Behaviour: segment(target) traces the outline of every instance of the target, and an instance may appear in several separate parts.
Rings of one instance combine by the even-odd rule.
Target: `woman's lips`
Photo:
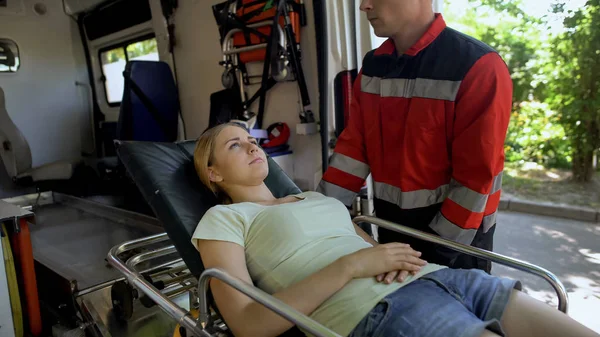
[[[251,161],[249,165],[250,165],[257,163],[261,163],[265,161],[261,158],[257,158],[255,159],[252,161]]]

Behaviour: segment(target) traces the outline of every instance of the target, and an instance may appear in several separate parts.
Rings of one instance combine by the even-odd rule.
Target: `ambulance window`
[[[110,106],[118,106],[122,98],[124,87],[123,73],[126,63],[131,60],[138,60],[159,61],[156,39],[154,37],[148,38],[147,37],[141,40],[135,40],[100,50],[100,59],[105,87],[106,99]]]
[[[8,39],[0,39],[0,73],[12,73],[18,71],[20,65],[20,61],[19,52],[17,44],[13,41]]]

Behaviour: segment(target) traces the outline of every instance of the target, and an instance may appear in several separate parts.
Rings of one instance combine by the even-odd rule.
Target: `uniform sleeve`
[[[352,99],[348,123],[346,127],[339,137],[328,167],[316,191],[337,199],[347,206],[351,206],[352,202],[364,184],[366,178],[370,172],[365,149],[363,117],[360,105],[360,96],[362,77],[362,72],[358,74],[353,86],[353,90]]]
[[[504,164],[504,145],[511,111],[513,86],[507,66],[497,53],[489,53],[479,59],[471,69],[461,84],[456,100],[453,133],[451,149],[452,175],[448,197],[443,201],[442,208],[429,226],[441,236],[465,244],[471,244],[478,229],[483,226],[484,233],[495,224],[496,213],[499,205]]]
[[[245,222],[242,214],[227,207],[219,206],[215,206],[207,211],[200,221],[192,236],[192,242],[196,248],[197,246],[197,240],[212,240],[225,241],[235,243],[245,248]]]

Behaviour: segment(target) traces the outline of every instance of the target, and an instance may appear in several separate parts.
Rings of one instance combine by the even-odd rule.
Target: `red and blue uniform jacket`
[[[362,68],[354,82],[351,107],[348,124],[338,139],[328,169],[318,187],[318,191],[339,199],[349,207],[370,173],[373,179],[375,212],[378,217],[416,228],[427,228],[445,238],[471,245],[477,231],[487,232],[496,222],[496,214],[499,205],[504,164],[504,144],[511,112],[513,87],[508,68],[498,53],[484,43],[447,27],[441,15],[437,13],[435,20],[421,39],[402,55],[397,55],[393,41],[389,40],[365,56]]]

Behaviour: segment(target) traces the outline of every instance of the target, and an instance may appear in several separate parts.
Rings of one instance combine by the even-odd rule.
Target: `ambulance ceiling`
[[[66,13],[70,15],[75,15],[85,11],[91,9],[104,2],[107,2],[107,0],[63,0]]]

